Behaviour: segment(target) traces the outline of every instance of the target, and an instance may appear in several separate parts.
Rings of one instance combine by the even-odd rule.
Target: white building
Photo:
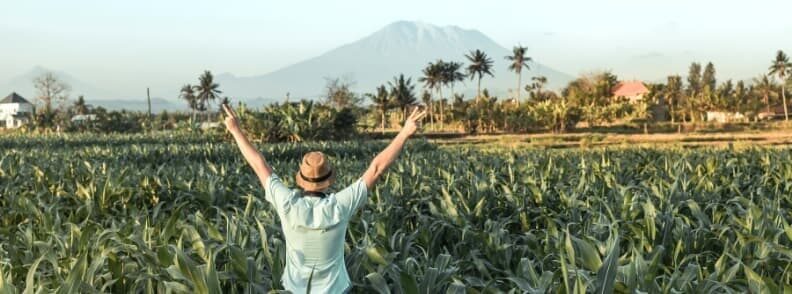
[[[708,122],[716,122],[723,123],[739,121],[745,121],[746,117],[742,114],[738,112],[732,112],[734,113],[729,112],[711,111],[706,111],[706,117]]]
[[[88,122],[95,121],[97,118],[97,116],[93,114],[89,114],[85,115],[79,114],[81,115],[76,115],[71,118],[71,122],[78,123]]]
[[[0,127],[5,128],[17,128],[28,122],[30,116],[34,111],[33,105],[25,99],[16,93],[12,93],[0,101]]]

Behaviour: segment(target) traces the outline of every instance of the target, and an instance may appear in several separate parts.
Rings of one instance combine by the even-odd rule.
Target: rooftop
[[[14,92],[8,95],[8,96],[1,100],[0,99],[0,104],[18,103],[22,103],[31,104],[30,102],[25,99],[21,96]]]
[[[639,81],[623,81],[618,84],[613,90],[613,95],[617,97],[627,97],[636,96],[641,94],[645,94],[649,93],[649,89],[645,86],[643,82]]]

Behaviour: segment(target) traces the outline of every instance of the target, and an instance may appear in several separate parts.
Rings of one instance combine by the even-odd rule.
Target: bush
[[[241,122],[245,129],[254,140],[260,140],[270,142],[296,142],[310,140],[336,140],[352,138],[357,134],[357,124],[360,110],[352,107],[345,107],[338,110],[312,101],[303,101],[299,102],[269,105],[259,112],[250,111],[243,106],[239,111]]]

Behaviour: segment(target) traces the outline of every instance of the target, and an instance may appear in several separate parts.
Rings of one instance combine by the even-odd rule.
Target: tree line
[[[749,81],[717,81],[715,64],[708,62],[703,66],[698,62],[691,63],[686,76],[669,75],[664,82],[646,83],[649,92],[638,102],[614,96],[612,92],[621,80],[610,71],[582,74],[557,92],[547,88],[548,79],[543,76],[532,76],[524,86],[522,72],[530,70],[532,58],[527,55],[527,47],[515,46],[510,55],[502,57],[508,61],[508,70],[515,74],[516,87],[509,97],[500,98],[490,94],[486,86],[486,79],[494,77],[494,59],[481,50],[473,50],[463,56],[467,63],[440,59],[428,62],[417,78],[399,74],[367,93],[357,93],[352,90],[352,82],[339,79],[328,79],[324,101],[298,100],[272,104],[260,109],[251,109],[240,103],[235,106],[241,107],[260,138],[271,140],[342,139],[354,136],[361,131],[385,131],[398,125],[411,107],[425,107],[428,111],[428,130],[438,132],[463,131],[469,133],[496,132],[565,132],[579,126],[592,127],[613,124],[642,124],[645,130],[652,123],[667,122],[674,126],[707,121],[706,113],[713,111],[736,114],[737,120],[754,121],[775,116],[774,108],[783,108],[783,118],[788,121],[786,90],[791,84],[792,66],[787,55],[779,49],[766,72]],[[52,102],[65,101],[69,87],[50,74],[38,78],[33,82],[38,91],[39,110],[36,114],[34,127],[45,128],[66,125],[66,129],[111,132],[184,128],[195,129],[197,121],[217,121],[218,116],[211,106],[212,102],[229,103],[210,71],[203,71],[195,85],[186,84],[180,88],[179,97],[191,109],[189,114],[138,115],[133,112],[86,109],[82,96],[70,107],[54,107]],[[476,95],[470,99],[455,91],[455,86],[466,80],[476,81]],[[98,115],[96,121],[87,126],[67,122],[66,116],[90,113]],[[522,91],[529,95],[523,100]]]

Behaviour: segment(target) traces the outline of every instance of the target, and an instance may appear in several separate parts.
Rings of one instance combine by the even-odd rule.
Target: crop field
[[[713,293],[775,293],[792,291],[792,151],[789,147],[711,148],[603,148],[566,150],[440,147],[416,138],[370,194],[368,202],[349,225],[345,260],[356,292],[405,293]],[[64,137],[0,136],[0,293],[32,293],[58,291],[65,293],[261,293],[280,288],[279,278],[284,269],[284,241],[275,212],[264,199],[262,187],[234,145],[228,140],[186,135],[76,136]],[[353,142],[259,145],[277,173],[290,184],[303,152],[319,149],[330,155],[339,175],[336,188],[354,182],[385,142]]]

